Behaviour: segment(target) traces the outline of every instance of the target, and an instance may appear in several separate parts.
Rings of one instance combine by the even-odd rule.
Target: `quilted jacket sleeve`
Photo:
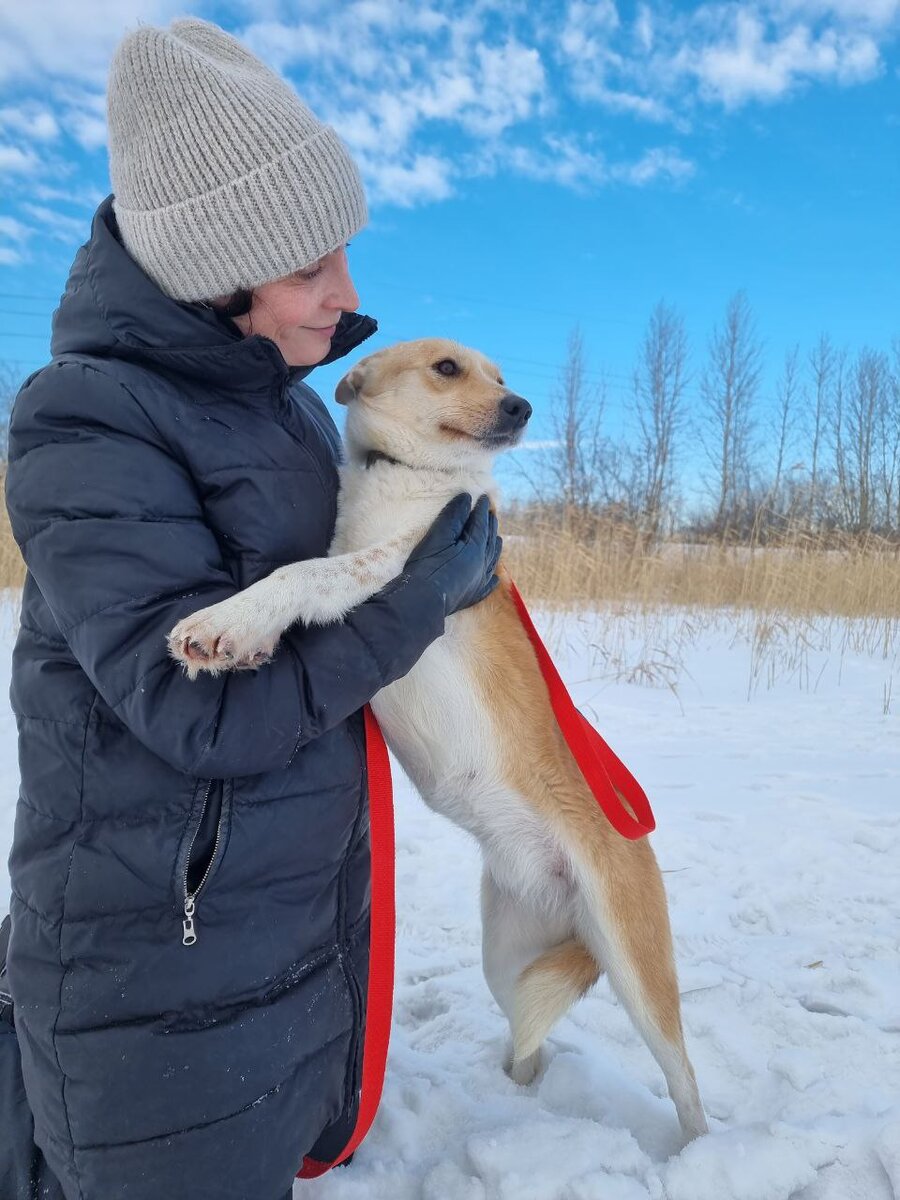
[[[324,628],[294,628],[285,635],[273,662],[263,669],[188,680],[166,653],[166,634],[181,617],[235,593],[189,472],[159,435],[147,413],[120,384],[103,373],[79,363],[53,364],[33,378],[18,396],[11,424],[7,500],[13,531],[29,569],[72,652],[104,700],[142,743],[179,770],[208,778],[250,775],[284,767],[301,746],[347,718],[384,686],[405,674],[443,629],[443,599],[430,584],[401,579],[349,614],[344,623]]]

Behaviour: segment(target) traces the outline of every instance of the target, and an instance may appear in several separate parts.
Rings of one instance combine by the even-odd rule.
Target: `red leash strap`
[[[370,706],[364,708],[369,801],[371,873],[370,954],[362,1068],[361,1095],[356,1124],[351,1139],[333,1162],[323,1163],[306,1156],[297,1178],[316,1178],[349,1157],[366,1136],[378,1109],[382,1093],[391,1027],[394,975],[395,919],[394,864],[394,829],[391,773],[387,747]]]
[[[559,726],[576,761],[595,798],[614,829],[628,839],[637,840],[655,830],[655,821],[647,796],[637,781],[585,717],[576,708],[531,620],[518,589],[510,579],[510,591],[522,624],[532,644],[550,695],[551,704]],[[622,798],[627,801],[633,812],[629,812]]]

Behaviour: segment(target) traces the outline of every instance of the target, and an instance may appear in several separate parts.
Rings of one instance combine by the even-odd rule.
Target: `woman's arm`
[[[72,652],[107,704],[146,746],[177,768],[194,775],[217,777],[254,774],[284,767],[301,746],[343,721],[383,687],[405,674],[444,627],[444,596],[428,579],[401,579],[349,613],[341,625],[289,629],[273,662],[264,670],[189,679],[168,653],[167,635],[184,616],[236,594],[190,474],[173,455],[136,399],[121,384],[89,365],[63,361],[41,371],[19,394],[11,421],[7,500],[14,533],[29,569]]]

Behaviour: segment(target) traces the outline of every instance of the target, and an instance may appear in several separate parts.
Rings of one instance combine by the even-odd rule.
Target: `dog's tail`
[[[516,990],[513,1026],[513,1038],[516,1059],[526,1058],[536,1051],[551,1028],[597,980],[602,970],[591,953],[577,939],[570,939],[553,947],[539,956],[521,973]]]

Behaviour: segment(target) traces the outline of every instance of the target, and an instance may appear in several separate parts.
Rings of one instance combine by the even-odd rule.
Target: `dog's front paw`
[[[279,636],[262,633],[242,618],[241,609],[231,606],[231,601],[224,602],[199,611],[179,622],[170,633],[167,640],[171,657],[183,665],[189,678],[195,679],[202,670],[216,675],[225,670],[257,668],[270,660]]]

